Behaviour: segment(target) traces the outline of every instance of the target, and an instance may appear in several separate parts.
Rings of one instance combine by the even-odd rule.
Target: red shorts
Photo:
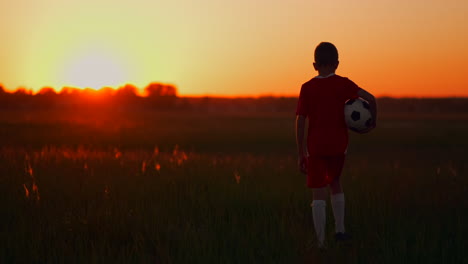
[[[320,188],[324,187],[328,185],[335,179],[339,179],[344,165],[345,156],[343,153],[342,155],[330,156],[309,156],[307,166],[307,186],[310,188]]]

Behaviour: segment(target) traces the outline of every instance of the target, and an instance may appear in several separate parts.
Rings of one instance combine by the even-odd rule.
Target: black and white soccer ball
[[[345,120],[348,127],[351,130],[359,133],[367,130],[371,126],[372,122],[372,117],[370,111],[369,103],[361,98],[349,99],[345,104],[344,110]]]

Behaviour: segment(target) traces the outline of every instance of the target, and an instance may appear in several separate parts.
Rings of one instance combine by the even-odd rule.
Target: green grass
[[[378,129],[367,135],[353,135],[343,176],[346,199],[346,227],[354,236],[352,244],[338,245],[333,242],[333,215],[328,204],[327,227],[329,249],[325,252],[316,251],[310,205],[311,193],[305,186],[305,177],[297,173],[292,115],[203,115],[166,113],[162,114],[131,116],[120,115],[113,123],[104,119],[66,121],[64,117],[31,118],[34,122],[19,118],[3,119],[0,124],[1,141],[0,158],[0,206],[2,213],[0,224],[0,263],[308,263],[468,263],[464,239],[467,233],[468,186],[466,158],[468,153],[468,126],[465,118],[442,117],[430,120],[420,116],[397,118],[383,115]]]

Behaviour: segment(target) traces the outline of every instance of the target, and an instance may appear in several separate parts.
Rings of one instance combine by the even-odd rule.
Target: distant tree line
[[[449,98],[400,98],[382,97],[377,100],[378,104],[379,112],[386,113],[417,113],[429,115],[444,114],[468,114],[468,98],[461,98],[457,97]]]
[[[65,87],[58,93],[53,87],[45,87],[34,94],[31,91],[21,88],[13,92],[6,92],[4,88],[0,85],[0,109],[21,109],[28,110],[40,108],[40,109],[95,108],[110,108],[123,111],[142,110],[187,111],[212,112],[294,112],[297,99],[290,97],[278,97],[266,96],[257,98],[251,97],[235,98],[213,97],[179,97],[176,87],[172,85],[159,83],[152,83],[144,88],[144,95],[139,95],[137,87],[130,84],[114,89],[110,87],[106,87],[98,90],[90,89],[82,89],[70,87]]]
[[[175,106],[177,99],[177,90],[174,85],[158,83],[151,83],[144,88],[144,96],[139,96],[137,87],[130,84],[114,89],[110,87],[106,87],[96,90],[88,88],[82,89],[71,87],[65,87],[58,93],[53,87],[45,87],[41,89],[35,94],[23,88],[20,88],[13,92],[8,92],[0,84],[0,108],[4,109],[25,108],[50,108],[83,107],[105,107],[126,106],[139,105],[156,109],[171,108]]]
[[[52,87],[45,87],[35,94],[25,89],[18,89],[13,92],[7,92],[0,84],[0,110],[13,110],[18,109],[22,110],[45,109],[78,109],[82,108],[111,109],[122,111],[145,111],[149,110],[168,111],[196,111],[201,113],[238,112],[280,112],[289,113],[294,117],[297,103],[297,97],[275,97],[271,96],[234,98],[214,97],[179,97],[175,86],[168,84],[152,83],[144,88],[144,95],[139,95],[137,87],[130,84],[114,89],[109,87],[98,90],[66,87],[57,93]],[[378,98],[378,110],[382,113],[423,113],[427,114],[448,113],[468,113],[468,98],[403,98],[399,99],[388,97]]]

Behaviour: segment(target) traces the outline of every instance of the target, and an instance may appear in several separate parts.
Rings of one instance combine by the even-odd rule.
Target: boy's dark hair
[[[323,66],[332,65],[338,62],[338,53],[337,49],[332,43],[326,42],[322,42],[316,47],[314,55],[317,66]]]

